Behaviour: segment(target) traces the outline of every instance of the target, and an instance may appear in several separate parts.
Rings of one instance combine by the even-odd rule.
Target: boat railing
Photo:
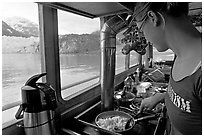
[[[94,76],[84,80],[79,81],[75,83],[67,85],[68,86],[64,86],[60,89],[62,90],[65,90],[69,88],[73,87],[77,85],[79,85],[83,83],[87,82],[100,77],[99,74],[98,76]]]
[[[2,111],[4,111],[12,108],[17,106],[21,104],[22,101],[15,101],[17,102],[10,103],[3,106],[2,107]]]

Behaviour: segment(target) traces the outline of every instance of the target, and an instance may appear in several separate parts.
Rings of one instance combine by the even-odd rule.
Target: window
[[[174,54],[172,50],[170,50],[170,49],[164,52],[159,52],[156,50],[157,49],[153,47],[153,61],[156,62],[154,61],[158,62],[164,60],[173,60],[174,56]]]
[[[79,94],[79,90],[80,91],[90,86],[99,82],[100,70],[100,30],[99,32],[100,18],[92,19],[71,13],[58,10],[59,41],[60,63],[60,74],[61,80],[62,98],[66,99],[72,95]]]
[[[3,16],[2,23],[2,107],[6,109],[13,105],[14,107],[16,103],[21,101],[21,87],[24,86],[27,80],[34,75],[41,73],[41,65],[39,44],[38,29],[39,31],[38,24],[38,5],[35,3],[23,2],[3,3],[2,10],[2,18]],[[2,114],[3,118],[3,123],[4,123],[13,119],[15,114],[17,110],[17,107],[7,110]]]
[[[123,34],[122,34],[123,32],[120,32],[120,33],[116,35],[116,63],[115,68],[116,66],[115,75],[116,75],[120,73],[125,70],[125,55],[123,55],[121,51],[123,50],[121,49],[125,46],[123,45],[125,44],[121,43],[121,40],[123,36]]]
[[[116,45],[116,64],[115,68],[116,66],[115,75],[120,73],[125,70],[125,55],[122,54],[121,50],[123,47],[123,45]]]
[[[138,57],[139,59],[139,54],[135,51],[131,51],[130,54],[130,67],[135,66],[137,64],[139,64]]]

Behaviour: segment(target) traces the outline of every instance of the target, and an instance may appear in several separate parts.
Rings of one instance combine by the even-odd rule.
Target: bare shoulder
[[[172,78],[176,81],[178,81],[188,76],[193,74],[201,65],[201,57],[197,56],[199,57],[194,57],[193,59],[193,57],[187,60],[179,61],[180,60],[175,60],[175,61],[172,71]]]

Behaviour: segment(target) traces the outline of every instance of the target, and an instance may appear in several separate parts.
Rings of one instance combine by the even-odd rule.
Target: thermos
[[[17,120],[23,118],[23,126],[25,130],[25,133],[29,135],[47,135],[54,134],[56,133],[55,128],[55,109],[57,105],[56,100],[55,91],[49,84],[45,83],[36,83],[38,79],[45,75],[46,75],[46,73],[42,73],[42,74],[35,75],[28,80],[25,85],[21,88],[22,102],[22,103],[15,116]]]

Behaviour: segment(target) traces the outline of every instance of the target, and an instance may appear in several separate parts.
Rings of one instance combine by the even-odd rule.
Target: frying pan
[[[97,116],[95,119],[95,121],[96,125],[100,127],[100,126],[97,122],[99,119],[103,118],[103,119],[116,116],[120,116],[128,119],[132,119],[133,117],[127,113],[120,111],[105,111],[103,112],[98,115]],[[122,130],[116,130],[113,132],[121,133],[131,130],[133,127],[135,122],[133,120],[133,124],[132,122],[129,127],[127,129],[120,131]]]
[[[119,116],[127,118],[127,120],[131,119],[131,122],[128,127],[127,126],[124,130],[120,131],[122,130],[116,130],[113,132],[122,133],[126,132],[132,129],[136,123],[136,122],[144,120],[154,118],[158,116],[154,114],[154,115],[145,116],[137,119],[135,119],[129,114],[125,112],[121,111],[106,111],[104,112],[103,112],[98,115],[97,116],[95,119],[95,121],[96,125],[100,127],[100,126],[97,122],[100,118],[104,118],[103,119],[115,116]],[[126,125],[125,123],[124,125]]]

